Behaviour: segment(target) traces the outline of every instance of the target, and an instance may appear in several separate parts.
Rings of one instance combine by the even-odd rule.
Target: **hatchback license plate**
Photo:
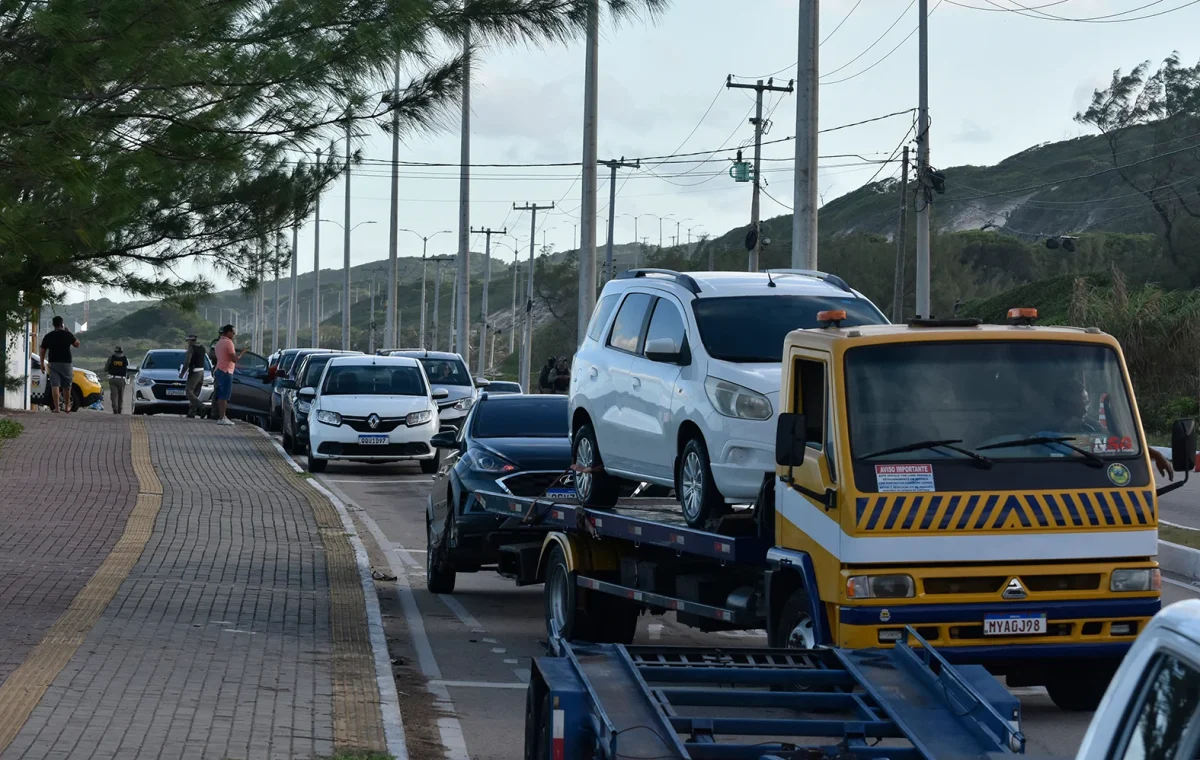
[[[985,616],[983,623],[983,632],[985,636],[1012,636],[1045,634],[1047,630],[1046,615],[1009,615]]]
[[[577,500],[577,493],[575,489],[571,488],[551,488],[546,491],[546,497],[553,499],[562,499]]]
[[[186,390],[182,388],[166,388],[166,396],[186,396]]]
[[[364,445],[386,445],[389,441],[389,435],[359,435],[359,444]]]

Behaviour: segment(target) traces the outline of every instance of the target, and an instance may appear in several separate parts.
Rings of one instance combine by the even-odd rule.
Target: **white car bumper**
[[[775,470],[774,440],[776,423],[773,419],[762,421],[735,419],[712,413],[707,421],[706,440],[715,485],[727,501],[734,503],[749,503],[755,500],[761,487],[764,474]]]
[[[390,431],[382,432],[357,423],[344,422],[339,427],[316,421],[315,416],[309,415],[309,439],[310,455],[318,459],[368,461],[388,461],[434,459],[438,452],[430,445],[430,440],[437,431],[437,420],[413,427],[406,426],[402,421]],[[364,428],[357,431],[351,424]]]

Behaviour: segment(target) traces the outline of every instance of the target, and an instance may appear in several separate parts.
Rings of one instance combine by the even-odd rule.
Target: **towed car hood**
[[[516,465],[521,470],[564,470],[571,466],[572,450],[571,440],[564,436],[560,438],[537,438],[521,437],[474,439],[475,445],[491,451]]]
[[[314,409],[338,412],[344,416],[357,417],[366,417],[373,413],[385,418],[394,418],[403,416],[413,412],[429,409],[430,403],[429,398],[421,396],[372,395],[326,395],[318,398]]]
[[[722,362],[710,364],[708,372],[709,376],[716,377],[743,386],[775,399],[780,392],[782,371],[780,363],[751,363],[739,364]]]

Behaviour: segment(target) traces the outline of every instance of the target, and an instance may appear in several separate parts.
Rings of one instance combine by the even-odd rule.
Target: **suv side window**
[[[613,310],[618,299],[618,294],[611,294],[602,298],[597,305],[593,313],[589,327],[586,335],[593,340],[599,341],[601,332]]]
[[[1149,675],[1143,682],[1141,694],[1128,714],[1113,756],[1114,760],[1173,760],[1177,758],[1195,758],[1200,740],[1200,722],[1197,718],[1200,710],[1200,671],[1169,652],[1164,652],[1157,655],[1146,670]]]
[[[618,350],[630,353],[637,353],[640,348],[641,338],[646,319],[647,312],[653,298],[649,294],[639,293],[632,293],[627,295],[618,312],[608,339],[608,345]]]
[[[682,351],[686,333],[686,328],[678,309],[665,298],[657,298],[646,336],[646,346],[656,339],[669,339],[672,343],[672,352],[678,352]]]

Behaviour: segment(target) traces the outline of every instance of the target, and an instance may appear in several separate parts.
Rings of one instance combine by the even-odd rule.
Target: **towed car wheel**
[[[687,522],[691,527],[704,528],[711,518],[720,517],[725,511],[725,500],[717,489],[713,480],[707,449],[701,439],[695,438],[687,443],[682,452],[677,479],[677,493]]]
[[[573,462],[579,469],[575,474],[576,491],[581,505],[593,507],[610,507],[615,505],[619,496],[619,481],[603,471],[603,464],[592,426],[585,424],[575,433]]]

